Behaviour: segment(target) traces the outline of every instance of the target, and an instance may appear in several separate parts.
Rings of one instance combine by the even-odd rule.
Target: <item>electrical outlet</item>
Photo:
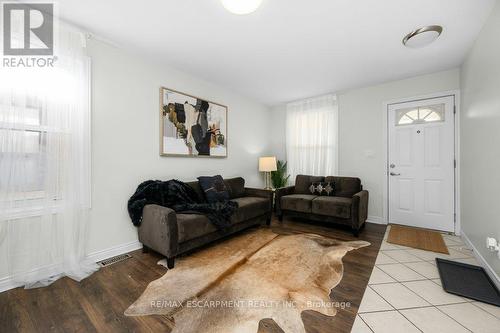
[[[493,252],[497,252],[497,254],[500,260],[500,245],[498,241],[494,238],[490,237],[487,237],[486,242],[486,246],[489,250]]]
[[[486,245],[489,250],[493,251],[497,251],[498,249],[498,243],[496,239],[495,238],[487,237],[486,241]]]

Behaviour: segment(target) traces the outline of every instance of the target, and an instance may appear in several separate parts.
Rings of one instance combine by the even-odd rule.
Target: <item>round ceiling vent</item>
[[[412,48],[420,48],[428,45],[435,41],[441,34],[443,30],[442,26],[436,25],[429,26],[423,27],[412,32],[405,36],[402,42],[406,46]]]

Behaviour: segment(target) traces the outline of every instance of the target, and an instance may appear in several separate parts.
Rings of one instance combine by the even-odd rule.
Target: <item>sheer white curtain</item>
[[[90,205],[90,124],[89,85],[90,75],[89,60],[85,52],[85,38],[83,34],[60,25],[56,62],[53,67],[0,68],[0,246],[2,261],[7,263],[7,271],[13,282],[28,287],[44,286],[65,275],[79,281],[98,269],[97,264],[85,260],[88,229],[87,215]]]
[[[297,174],[317,175],[326,176],[335,174],[337,161],[338,111],[336,96],[332,95],[327,95],[308,99],[288,104],[286,112],[286,142],[288,170],[293,180]]]

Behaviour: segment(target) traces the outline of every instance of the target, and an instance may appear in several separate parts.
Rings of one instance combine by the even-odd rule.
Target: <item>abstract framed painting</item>
[[[160,90],[160,156],[212,157],[222,158],[227,157],[227,116],[228,110],[227,106],[167,88],[163,87]]]

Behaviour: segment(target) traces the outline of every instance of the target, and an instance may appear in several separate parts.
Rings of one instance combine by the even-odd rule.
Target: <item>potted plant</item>
[[[288,185],[288,181],[290,177],[291,176],[287,174],[287,162],[285,161],[278,160],[277,163],[277,170],[272,172],[271,173],[271,178],[273,187],[276,188],[286,187]]]

